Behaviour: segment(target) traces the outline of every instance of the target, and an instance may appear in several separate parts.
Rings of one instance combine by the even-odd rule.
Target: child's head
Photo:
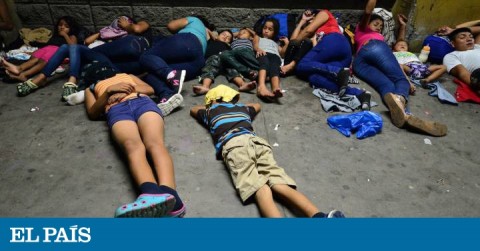
[[[404,40],[402,39],[398,39],[400,40],[397,40],[393,47],[393,51],[398,52],[402,52],[400,51],[407,52],[409,48],[409,47],[408,43]]]
[[[279,23],[277,19],[273,18],[268,18],[265,22],[263,26],[262,33],[262,37],[274,40],[277,36],[279,32]]]
[[[470,50],[474,48],[475,42],[473,34],[470,28],[458,28],[451,32],[448,36],[451,41],[452,44],[457,51],[463,51]]]
[[[217,40],[221,41],[228,44],[232,42],[233,37],[233,33],[229,30],[222,30],[218,35]]]
[[[242,39],[253,39],[253,35],[249,32],[247,28],[243,28],[241,29],[240,29],[237,35],[237,38]]]
[[[93,63],[85,67],[84,72],[83,81],[88,85],[94,85],[103,80],[110,78],[114,76],[118,73],[118,71],[111,67],[109,64],[100,62],[93,62]]]
[[[69,16],[63,16],[58,19],[56,26],[56,32],[54,33],[58,34],[62,31],[66,32],[69,35],[77,34],[78,30],[79,30],[79,26],[73,17]]]
[[[239,98],[239,92],[225,85],[221,84],[214,88],[210,89],[207,93],[205,97],[205,104],[208,108],[209,107],[213,104],[218,103],[234,103],[238,102]]]
[[[379,15],[375,14],[372,14],[370,18],[370,21],[368,25],[370,29],[379,33],[382,33],[383,29],[384,22],[383,18]]]

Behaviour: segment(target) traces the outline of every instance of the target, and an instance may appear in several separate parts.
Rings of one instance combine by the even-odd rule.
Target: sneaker
[[[371,93],[368,91],[366,91],[361,94],[357,96],[361,104],[361,110],[364,111],[370,111],[371,107],[370,105],[371,97]]]
[[[436,122],[424,120],[412,115],[410,115],[406,121],[406,127],[407,129],[430,135],[433,136],[439,137],[444,136],[446,135],[448,130],[446,125]]]
[[[182,95],[177,93],[178,94],[175,94],[167,100],[162,99],[163,102],[159,103],[157,106],[162,112],[163,116],[167,116],[168,115],[175,109],[180,106],[180,105],[183,101],[183,99]]]
[[[83,90],[78,92],[77,92],[70,95],[65,98],[65,100],[67,103],[67,104],[72,106],[77,105],[83,103],[84,103],[85,99],[85,91]]]
[[[185,216],[186,212],[186,206],[183,204],[181,208],[175,211],[170,211],[172,212],[167,213],[166,217],[179,218],[183,218]]]
[[[350,75],[350,69],[348,68],[343,68],[337,75],[337,82],[340,87],[338,94],[341,98],[342,97],[344,96],[348,86],[348,82]]]
[[[157,217],[162,217],[167,216],[169,212],[174,208],[176,200],[174,196],[170,194],[142,194],[132,203],[123,205],[117,209],[115,213],[115,217],[126,217],[130,218],[145,217],[150,217],[148,218]]]
[[[20,83],[17,86],[17,92],[18,96],[22,97],[26,96],[39,87],[37,85],[33,83],[32,79],[28,79],[27,81]]]
[[[333,210],[329,212],[327,216],[327,218],[345,218],[344,214],[341,211],[337,210]]]
[[[405,112],[405,100],[402,96],[396,95],[392,93],[387,93],[384,98],[384,100],[390,112],[390,114],[392,122],[396,127],[401,128],[405,125],[407,117],[406,113]]]
[[[179,94],[181,93],[186,74],[186,70],[181,70],[180,75],[175,69],[174,71],[174,76],[171,78],[167,79],[167,83],[172,87],[177,94]]]
[[[77,92],[78,92],[76,83],[71,82],[67,82],[63,85],[63,89],[62,98],[65,102],[66,101],[68,96]]]
[[[56,70],[53,72],[60,74],[60,73],[64,73],[65,72],[65,68],[62,66],[58,66]]]
[[[350,77],[349,75],[348,84],[356,84],[356,85],[360,84],[360,81],[355,76],[351,75]]]

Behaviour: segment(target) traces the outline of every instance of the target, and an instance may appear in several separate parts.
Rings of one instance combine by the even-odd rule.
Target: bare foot
[[[244,92],[248,92],[254,90],[256,87],[256,81],[253,81],[245,83],[240,87],[238,89],[239,91]]]
[[[257,96],[262,97],[273,97],[271,98],[275,97],[275,95],[263,86],[264,87],[258,87],[257,90]]]
[[[289,74],[293,71],[294,67],[292,64],[288,64],[288,65],[281,66],[281,72],[284,76]]]
[[[274,95],[276,98],[280,98],[283,97],[283,93],[282,93],[281,89],[277,89],[275,90],[274,91]]]
[[[3,63],[4,68],[12,74],[14,75],[18,75],[20,74],[20,70],[19,67],[9,62],[4,59],[1,59],[2,65]]]
[[[10,78],[16,80],[20,80],[18,81],[24,82],[29,79],[23,74],[15,75],[10,72],[7,70],[5,71],[6,73],[9,77]]]
[[[193,88],[193,92],[197,95],[203,95],[207,93],[210,89],[201,85],[194,85]]]

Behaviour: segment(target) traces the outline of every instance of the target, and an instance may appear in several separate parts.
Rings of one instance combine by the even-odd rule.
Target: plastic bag
[[[327,118],[327,122],[330,127],[337,130],[348,138],[351,134],[356,132],[356,137],[359,139],[363,139],[375,135],[381,131],[383,125],[383,121],[380,115],[369,111],[364,111],[360,112],[346,115],[337,115]]]

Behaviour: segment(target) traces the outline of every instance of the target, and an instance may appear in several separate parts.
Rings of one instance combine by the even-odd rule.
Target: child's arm
[[[248,28],[244,28],[252,35],[250,36],[255,36],[256,34],[256,33],[253,29],[246,27]]]
[[[92,43],[100,37],[100,33],[96,33],[92,35],[91,35],[84,40],[85,45],[88,45]]]
[[[246,106],[253,107],[255,109],[256,113],[259,113],[261,110],[261,105],[258,103],[249,103],[245,104]]]
[[[461,63],[450,70],[450,74],[463,82],[467,84],[470,84],[470,78],[471,74]]]
[[[148,84],[136,76],[132,74],[130,74],[136,84],[135,89],[136,92],[147,95],[149,96],[154,94],[154,89]]]
[[[398,15],[399,29],[397,38],[397,42],[399,40],[407,41],[405,40],[406,34],[406,27],[407,21],[408,19],[403,14],[400,14]]]
[[[198,111],[201,110],[206,109],[206,106],[202,105],[197,105],[193,107],[190,110],[190,115],[195,118],[197,118]]]
[[[175,33],[181,29],[188,25],[188,19],[186,18],[182,18],[174,20],[173,20],[168,23],[167,28],[171,33]]]
[[[127,17],[121,17],[118,22],[119,26],[130,34],[140,34],[146,31],[150,26],[148,22],[144,21],[143,20],[138,22],[135,24],[130,22]]]
[[[463,23],[456,25],[456,28],[470,27],[470,28],[474,26],[480,26],[480,20],[473,20],[475,21],[471,21]]]
[[[370,18],[376,5],[376,0],[368,0],[367,5],[366,3],[365,11],[359,24],[359,28],[362,30],[364,30],[367,28],[370,21]]]
[[[68,45],[76,44],[77,43],[77,39],[75,35],[68,35],[68,33],[66,33],[66,32],[62,30],[61,32],[60,30],[58,34],[63,37],[66,41]]]
[[[257,35],[255,35],[253,41],[253,47],[256,52],[256,56],[258,57],[266,55],[266,52],[259,48],[259,43],[260,37]]]
[[[129,94],[135,91],[135,87],[129,83],[118,83],[107,88],[107,90],[97,99],[88,87],[85,91],[85,104],[87,112],[89,119],[94,120],[98,119],[104,111],[105,107],[108,103],[109,96],[118,93],[124,93]]]
[[[328,21],[329,17],[327,13],[323,11],[320,11],[315,17],[313,21],[306,27],[302,30],[296,38],[298,40],[302,40],[306,38],[311,38],[315,33],[317,29],[323,25]]]

